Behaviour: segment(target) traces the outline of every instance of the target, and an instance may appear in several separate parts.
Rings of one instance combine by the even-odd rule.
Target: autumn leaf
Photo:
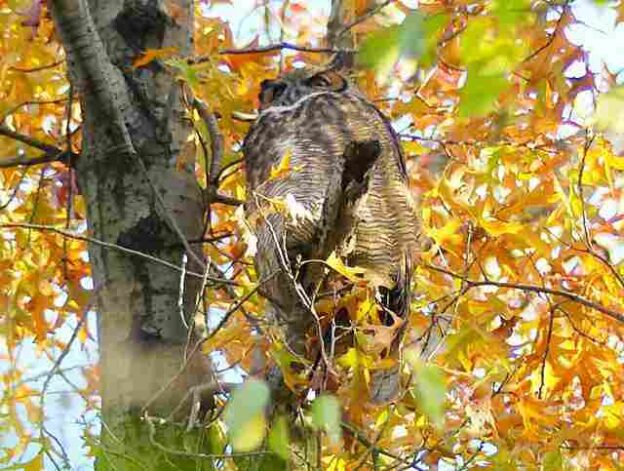
[[[341,437],[341,426],[340,428],[341,417],[340,404],[336,397],[330,395],[324,394],[315,399],[311,406],[312,418],[312,423],[315,428],[323,430],[327,432],[328,436],[333,443],[337,443]]]
[[[598,96],[597,105],[593,118],[593,122],[595,127],[600,130],[611,130],[617,133],[624,133],[624,87],[621,86],[612,88],[609,92]]]
[[[297,171],[296,169],[292,169],[291,166],[292,151],[286,151],[277,166],[272,167],[270,171],[269,180],[273,180],[286,177],[293,171]]]
[[[351,281],[356,282],[361,281],[364,270],[358,267],[349,267],[345,265],[341,258],[336,255],[335,252],[332,252],[325,262],[327,265],[337,272]]]
[[[241,388],[234,393],[224,412],[224,419],[229,431],[233,448],[238,451],[248,451],[256,449],[261,445],[266,433],[266,422],[264,410],[269,401],[269,390],[267,385],[261,381],[252,379],[245,382]]]
[[[166,47],[168,48],[152,49],[146,49],[141,56],[133,60],[133,65],[136,69],[144,66],[150,63],[155,60],[160,59],[164,59],[169,58],[177,53],[178,51],[176,47]]]

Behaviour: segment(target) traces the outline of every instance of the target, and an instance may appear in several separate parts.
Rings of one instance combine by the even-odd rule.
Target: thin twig
[[[357,18],[348,24],[338,33],[337,37],[340,38],[341,37],[354,27],[359,24],[378,14],[381,10],[395,1],[396,0],[386,0],[380,4],[374,6]]]
[[[45,394],[50,382],[59,369],[61,364],[69,352],[73,343],[77,337],[79,332],[83,325],[86,319],[87,314],[92,304],[90,301],[87,305],[83,311],[83,314],[78,321],[69,340],[65,346],[49,372],[43,384],[41,391],[42,396],[45,396]]]
[[[49,154],[59,154],[63,151],[57,147],[53,145],[44,142],[35,138],[20,133],[12,130],[6,125],[0,123],[0,134],[18,141],[43,151]]]
[[[185,328],[189,331],[189,326],[186,320],[184,309],[184,296],[185,290],[186,270],[188,258],[187,254],[183,252],[182,261],[182,270],[180,276],[179,288],[178,305],[179,313],[181,321]],[[205,271],[205,275],[208,272],[209,268],[207,267]],[[203,280],[206,279],[204,275]]]
[[[283,50],[292,50],[301,52],[323,54],[331,54],[341,52],[350,52],[341,49],[322,47],[318,47],[302,46],[287,42],[280,42],[282,43],[271,44],[266,46],[262,46],[250,48],[236,49],[225,49],[218,51],[218,54],[223,55],[261,54]],[[207,55],[188,59],[188,64],[197,64],[206,62],[213,59],[213,55]]]
[[[52,232],[62,236],[84,241],[139,257],[141,257],[150,261],[168,267],[181,273],[182,268],[165,260],[158,258],[143,252],[138,251],[122,246],[104,241],[91,237],[78,234],[52,226],[29,223],[2,223],[0,228],[18,228],[29,229]],[[237,285],[237,283],[231,280],[209,276],[208,279],[213,282],[230,285]],[[187,271],[187,275],[202,279],[204,275],[191,271]]]
[[[546,343],[542,357],[541,363],[540,374],[540,383],[537,394],[538,398],[541,399],[542,397],[543,388],[545,383],[545,374],[546,364],[550,348],[552,336],[554,320],[554,313],[556,308],[553,306],[551,306],[549,318],[548,328],[546,336]]]
[[[442,273],[466,282],[468,290],[476,287],[487,286],[495,286],[500,288],[517,289],[523,291],[560,296],[568,299],[600,312],[624,324],[624,314],[613,310],[592,301],[569,291],[553,289],[520,283],[499,282],[488,280],[484,281],[472,280],[462,275],[437,266],[429,265],[424,265],[425,268]]]
[[[34,105],[41,106],[46,105],[59,104],[65,102],[67,98],[57,98],[59,99],[43,100],[28,100],[20,103],[14,106],[5,112],[0,118],[0,122],[2,122],[9,116],[13,114],[21,108]]]
[[[66,124],[65,128],[66,146],[66,152],[71,153],[72,148],[71,137],[71,122],[73,99],[73,87],[70,82],[70,86],[68,92],[68,101],[66,113]],[[73,191],[73,167],[69,165],[68,172],[67,185],[68,189],[66,207],[66,211],[65,230],[69,230],[72,215]],[[68,280],[68,261],[67,238],[63,238],[63,270],[65,279]]]
[[[586,247],[591,251],[593,250],[593,246],[590,234],[584,195],[583,182],[583,178],[587,154],[587,153],[593,142],[593,137],[590,138],[588,129],[586,132],[586,138],[580,163],[579,168],[577,187],[578,195],[581,203],[582,221]]]
[[[35,157],[28,157],[24,155],[19,155],[15,157],[0,160],[0,168],[7,168],[21,166],[31,166],[54,162],[71,163],[78,155],[71,152],[62,151],[58,150],[50,153],[45,153]]]
[[[185,349],[185,358],[178,372],[169,379],[152,397],[148,399],[142,409],[142,412],[147,411],[150,406],[184,373],[192,358],[200,349],[202,345],[213,337],[222,328],[223,328],[229,319],[235,312],[241,308],[243,303],[247,301],[260,287],[279,272],[274,272],[269,276],[259,281],[254,288],[230,307],[220,322],[208,336],[198,340],[191,351],[187,353],[188,349]]]
[[[2,210],[8,207],[15,198],[23,182],[28,170],[28,166],[25,166],[22,170],[21,174],[17,183],[13,189],[13,190],[6,202],[0,204],[0,210]]]
[[[534,51],[521,62],[525,63],[530,61],[537,56],[542,52],[549,48],[554,42],[558,34],[560,33],[564,18],[567,13],[568,7],[572,0],[566,0],[562,6],[562,12],[556,23],[554,31],[549,35],[548,40],[544,44]]]
[[[45,70],[56,67],[64,63],[65,61],[64,59],[52,63],[40,66],[29,68],[24,68],[13,66],[8,69],[20,73],[30,73],[37,72]]]

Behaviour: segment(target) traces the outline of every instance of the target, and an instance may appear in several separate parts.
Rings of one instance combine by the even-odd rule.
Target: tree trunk
[[[179,85],[171,73],[156,61],[141,67],[133,67],[133,62],[144,50],[174,47],[182,57],[192,53],[193,6],[191,0],[163,2],[150,0],[49,0],[50,9],[67,54],[72,84],[80,96],[83,120],[83,142],[81,155],[76,167],[80,189],[86,203],[89,230],[95,238],[142,252],[177,266],[182,266],[183,256],[188,256],[188,271],[202,271],[200,245],[190,254],[188,240],[201,239],[204,213],[202,194],[194,177],[194,164],[178,165],[179,154],[192,132],[191,122],[186,118]],[[178,375],[184,360],[188,331],[186,326],[193,311],[201,280],[187,275],[182,283],[180,271],[148,259],[91,244],[89,252],[97,300],[101,380],[103,458],[98,460],[98,468],[147,468],[146,462],[157,463],[153,438],[137,420],[140,411],[149,403],[148,414],[166,416],[179,402],[183,393],[191,384],[182,380],[167,388],[167,383]],[[120,451],[107,450],[121,444],[135,451],[133,461],[118,458]],[[208,380],[200,375],[190,380],[197,384]],[[169,469],[163,460],[157,469]]]

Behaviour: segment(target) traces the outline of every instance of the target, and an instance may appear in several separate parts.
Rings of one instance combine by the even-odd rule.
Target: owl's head
[[[348,80],[335,70],[313,71],[306,69],[298,69],[273,80],[264,80],[261,84],[261,89],[259,97],[260,101],[260,110],[265,109],[270,106],[287,106],[292,104],[304,97],[311,94],[321,92],[344,92],[349,86]]]

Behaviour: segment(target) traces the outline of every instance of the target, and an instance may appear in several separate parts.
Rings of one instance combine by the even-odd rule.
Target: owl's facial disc
[[[296,70],[278,79],[272,80],[264,80],[261,84],[261,91],[259,96],[261,109],[265,109],[270,106],[287,106],[294,103],[308,95],[315,94],[319,92],[343,92],[348,86],[346,79],[338,73],[331,70],[327,70],[319,73],[311,74],[303,70]]]

